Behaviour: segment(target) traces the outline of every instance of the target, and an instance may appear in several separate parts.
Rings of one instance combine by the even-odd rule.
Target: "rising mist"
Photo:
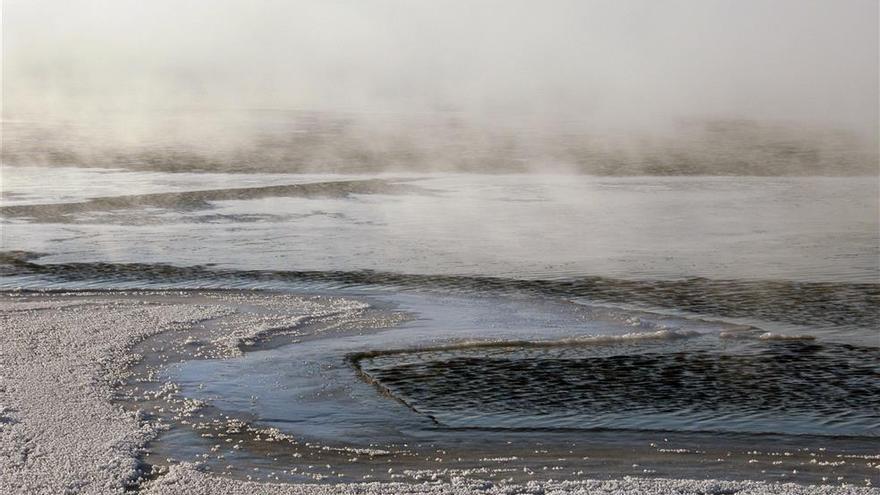
[[[328,1],[34,1],[3,1],[3,161],[10,164],[116,166],[138,169],[321,172],[373,172],[380,171],[577,172],[601,174],[848,175],[878,172],[878,7],[875,1],[538,2]]]

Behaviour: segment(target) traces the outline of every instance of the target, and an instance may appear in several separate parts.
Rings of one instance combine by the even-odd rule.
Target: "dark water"
[[[648,429],[669,430],[812,433],[862,435],[880,435],[880,349],[792,340],[743,345],[682,344],[677,342],[601,345],[508,345],[452,348],[432,351],[404,351],[352,357],[357,367],[381,389],[444,426],[457,428],[546,429]]]
[[[508,293],[569,298],[589,298],[593,300],[671,308],[706,315],[757,318],[804,325],[847,325],[876,329],[880,324],[880,284],[860,283],[712,280],[697,278],[674,280],[622,280],[596,276],[547,280],[445,275],[426,275],[371,271],[338,271],[226,270],[203,265],[181,267],[167,264],[103,263],[61,263],[43,264],[36,261],[38,253],[8,252],[0,254],[0,275],[11,277],[39,276],[61,282],[94,282],[120,286],[189,284],[194,287],[250,287],[268,284],[277,287],[307,285],[433,290],[470,293]]]

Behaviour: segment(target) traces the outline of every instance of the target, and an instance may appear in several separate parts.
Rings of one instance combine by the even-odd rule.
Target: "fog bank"
[[[395,169],[505,170],[562,169],[600,173],[691,173],[694,166],[704,173],[862,173],[876,169],[878,122],[878,2],[871,0],[568,1],[538,2],[482,0],[437,2],[390,0],[330,1],[136,0],[3,1],[3,88],[4,162],[124,165],[168,169],[207,168],[329,171]],[[705,157],[741,156],[709,164]],[[697,164],[678,170],[678,162]]]

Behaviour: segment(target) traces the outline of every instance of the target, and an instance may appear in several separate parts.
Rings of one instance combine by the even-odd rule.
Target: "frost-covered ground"
[[[131,350],[133,344],[160,332],[179,332],[183,340],[188,329],[200,321],[234,314],[242,296],[233,294],[208,297],[191,293],[133,292],[68,294],[50,293],[45,295],[6,293],[0,296],[0,493],[68,493],[111,494],[132,490],[147,494],[205,494],[262,493],[273,494],[388,493],[649,493],[744,493],[880,493],[877,488],[814,486],[744,482],[671,480],[631,478],[601,481],[590,480],[504,484],[462,479],[435,483],[376,483],[340,485],[272,484],[241,481],[202,472],[194,464],[178,464],[151,480],[143,480],[142,463],[138,460],[160,428],[137,413],[129,413],[113,401],[114,387],[127,377],[128,368],[136,359]],[[268,294],[262,297],[248,296],[249,303],[267,307],[302,308],[302,316],[324,315],[329,311],[358,311],[358,305],[348,306],[338,300],[317,308],[312,299]],[[241,325],[219,326],[217,332],[228,332],[227,339],[239,343],[290,327],[297,319],[289,315],[278,320],[263,316],[263,325],[240,316]]]

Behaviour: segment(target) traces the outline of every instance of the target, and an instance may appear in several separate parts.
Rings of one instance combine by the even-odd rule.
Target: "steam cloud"
[[[374,171],[379,170],[570,171],[606,173],[876,174],[878,137],[878,3],[873,0],[789,0],[557,1],[245,0],[103,0],[5,0],[3,4],[3,157],[4,163],[102,165],[179,170]]]

